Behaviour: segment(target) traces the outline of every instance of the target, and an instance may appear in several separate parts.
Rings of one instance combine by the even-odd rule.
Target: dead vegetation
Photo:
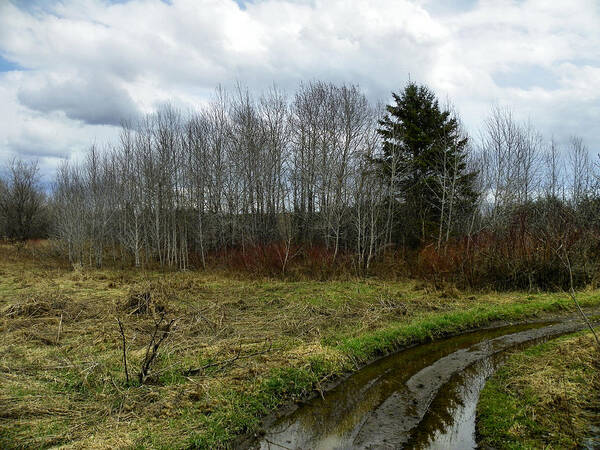
[[[9,305],[3,309],[1,314],[6,317],[32,318],[45,317],[55,314],[63,314],[69,300],[63,296],[52,293],[43,296],[37,295],[30,297],[25,297],[14,303]]]
[[[213,274],[103,271],[91,271],[81,267],[49,270],[18,258],[18,266],[2,261],[0,267],[4,276],[0,281],[0,330],[2,337],[0,348],[0,432],[3,448],[13,441],[24,447],[44,447],[68,443],[77,447],[123,447],[146,441],[154,423],[173,423],[163,434],[164,442],[185,442],[187,438],[181,430],[189,428],[185,411],[210,412],[225,400],[220,396],[223,388],[244,390],[276,368],[303,364],[310,355],[326,352],[320,344],[322,337],[340,334],[353,335],[382,326],[412,312],[419,300],[404,301],[396,289],[377,282],[326,283],[237,280]],[[192,428],[200,426],[197,418]]]
[[[591,425],[597,423],[600,410],[600,373],[599,354],[592,335],[588,334],[560,339],[512,356],[505,366],[488,382],[480,400],[478,428],[483,440],[483,447],[490,446],[496,448],[578,448],[591,433]]]
[[[374,280],[284,282],[279,280],[238,278],[210,272],[180,272],[92,270],[81,267],[53,267],[11,254],[0,256],[0,448],[34,448],[67,445],[73,448],[184,447],[190,445],[191,436],[207,434],[212,416],[216,422],[224,411],[237,411],[244,395],[254,391],[273,371],[326,363],[339,368],[344,360],[335,343],[439,311],[462,309],[485,304],[502,304],[520,300],[518,294],[462,294],[439,298],[442,290],[408,281],[394,283]],[[240,430],[248,424],[246,416],[239,416]]]
[[[152,291],[148,290],[140,292],[133,292],[123,303],[121,307],[122,310],[129,314],[155,314],[164,312],[165,306],[153,299]]]

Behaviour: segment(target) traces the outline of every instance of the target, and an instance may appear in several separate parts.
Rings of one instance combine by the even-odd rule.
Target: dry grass
[[[369,280],[289,282],[266,278],[252,279],[210,272],[169,272],[72,268],[55,260],[51,247],[19,248],[0,244],[0,447],[35,448],[62,445],[71,448],[183,447],[191,445],[225,445],[235,434],[255,428],[257,418],[282,401],[298,395],[348,367],[353,357],[338,344],[411,323],[456,311],[498,307],[531,302],[526,294],[467,294],[450,287],[439,289],[412,281],[392,282]],[[161,347],[147,384],[125,384],[118,319],[122,320],[127,342],[129,368],[135,380],[157,318],[164,314],[167,319],[176,319],[174,330]],[[304,372],[273,376],[281,371],[319,366],[317,378],[306,378]],[[553,304],[560,296],[537,295],[540,304]],[[596,292],[587,292],[583,298],[597,298]],[[272,387],[275,377],[283,384]]]
[[[590,432],[590,425],[599,420],[600,406],[600,353],[591,334],[587,333],[541,345],[512,356],[506,365],[487,384],[480,399],[478,428],[483,444],[496,448],[577,448]]]

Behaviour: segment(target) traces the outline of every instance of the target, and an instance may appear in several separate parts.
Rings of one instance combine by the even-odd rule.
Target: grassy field
[[[599,425],[600,399],[600,374],[599,353],[590,332],[566,337],[537,346],[511,356],[507,364],[490,379],[483,390],[478,407],[477,429],[483,445],[499,449],[551,449],[578,448],[590,432],[590,424]]]
[[[35,448],[64,445],[74,448],[216,448],[232,446],[236,437],[258,430],[261,418],[284,403],[305,397],[332,379],[380,355],[411,343],[421,342],[502,320],[515,320],[573,308],[564,294],[490,293],[465,293],[450,287],[436,289],[415,281],[350,280],[321,282],[256,279],[213,272],[175,272],[83,269],[59,265],[49,257],[40,258],[27,248],[0,246],[0,448]],[[171,333],[166,337],[143,385],[137,375],[158,322],[164,315],[163,323],[175,319]],[[122,323],[126,341],[130,382],[126,383],[118,318]],[[578,294],[583,305],[600,305],[599,291],[588,290]]]

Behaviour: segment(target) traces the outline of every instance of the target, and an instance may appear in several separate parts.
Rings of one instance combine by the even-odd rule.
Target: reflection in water
[[[431,404],[427,413],[413,433],[405,448],[420,449],[424,448],[445,450],[450,449],[471,449],[476,448],[475,433],[475,418],[478,399],[487,379],[493,374],[501,359],[493,356],[479,361],[456,375],[441,389]]]
[[[581,444],[583,449],[587,450],[600,449],[600,416],[596,418],[599,422],[599,425],[591,425],[588,434]]]
[[[291,415],[280,420],[271,427],[259,445],[261,449],[311,449],[396,448],[404,446],[411,448],[474,448],[474,418],[477,399],[486,379],[493,371],[499,357],[492,355],[519,344],[538,339],[552,332],[547,324],[514,326],[481,331],[415,347],[383,359],[363,369],[321,398],[312,400]]]

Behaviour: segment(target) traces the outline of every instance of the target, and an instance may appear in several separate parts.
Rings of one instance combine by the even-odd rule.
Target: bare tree
[[[572,136],[569,141],[569,146],[568,150],[567,163],[570,193],[571,199],[574,204],[578,204],[585,196],[588,192],[591,182],[591,162],[589,158],[589,151],[580,137]]]
[[[44,208],[45,196],[40,185],[39,172],[37,161],[27,162],[21,159],[15,158],[8,164],[6,182],[0,184],[0,215],[3,228],[0,233],[10,239],[19,240],[25,240],[30,238],[43,236],[46,232],[45,213]]]
[[[546,170],[545,176],[546,182],[544,187],[547,197],[552,198],[559,198],[559,189],[562,184],[562,178],[563,166],[560,154],[560,149],[553,135],[550,141],[547,151],[544,158]]]

